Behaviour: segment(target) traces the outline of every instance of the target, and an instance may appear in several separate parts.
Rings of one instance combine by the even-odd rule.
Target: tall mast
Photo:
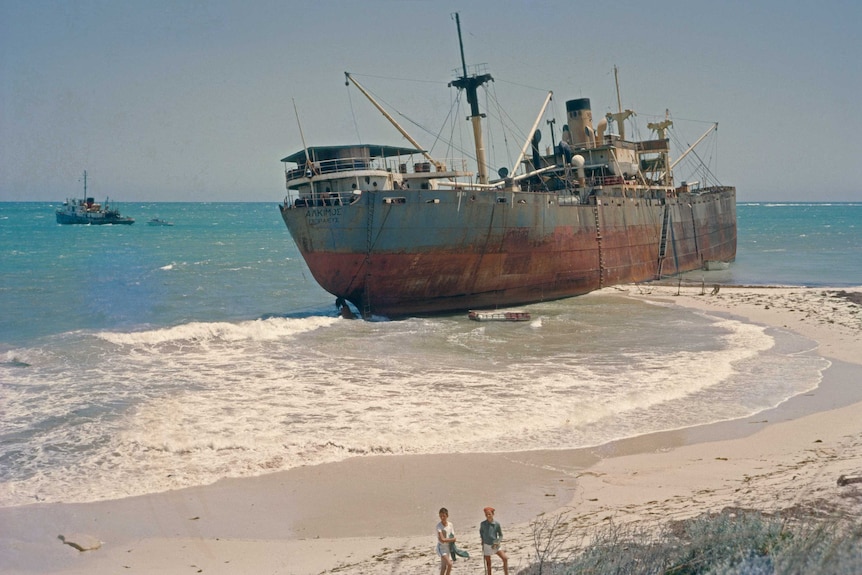
[[[477,89],[489,81],[493,81],[492,75],[487,74],[468,76],[464,53],[459,14],[455,13],[458,35],[463,75],[449,84],[449,85],[466,91],[467,99],[471,110],[469,118],[472,124],[477,161],[479,184],[488,184],[488,168],[482,133],[481,119],[484,115],[479,112]]]
[[[607,113],[605,117],[609,120],[613,119],[617,124],[617,129],[621,140],[626,140],[624,121],[632,115],[636,115],[633,111],[628,109],[624,111],[622,109],[620,93],[618,77],[618,69],[616,64],[613,69],[614,70],[616,93],[618,104],[618,113]]]

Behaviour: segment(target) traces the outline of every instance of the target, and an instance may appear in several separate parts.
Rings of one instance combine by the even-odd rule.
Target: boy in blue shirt
[[[485,571],[486,575],[491,575],[492,571],[491,562],[492,555],[496,555],[500,557],[503,563],[503,569],[504,575],[509,575],[508,568],[508,559],[506,554],[501,548],[501,543],[503,535],[500,524],[494,520],[495,509],[491,507],[487,507],[483,510],[486,518],[480,525],[479,531],[482,543],[483,554],[485,562]]]

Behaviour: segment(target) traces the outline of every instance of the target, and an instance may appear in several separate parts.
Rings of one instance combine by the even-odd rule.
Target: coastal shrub
[[[787,535],[784,529],[784,523],[780,519],[764,517],[758,513],[737,513],[733,511],[727,511],[716,515],[706,515],[681,523],[680,543],[681,555],[667,571],[667,575],[698,575],[708,573],[717,568],[719,573],[732,572],[735,568],[746,569],[740,572],[762,573],[771,573],[772,571],[763,571],[767,566],[771,569],[771,560],[765,560]]]
[[[789,543],[775,558],[776,568],[775,572],[783,575],[824,574],[846,575],[862,573],[862,522],[854,523],[825,522],[807,523],[798,526],[797,532]]]
[[[576,574],[624,575],[644,573],[662,573],[667,563],[667,550],[663,533],[656,537],[652,530],[645,526],[609,524],[588,534],[589,544],[579,550],[568,548],[563,544],[572,539],[571,535],[565,537],[560,530],[540,530],[533,524],[534,542],[538,533],[555,536],[558,540],[552,543],[544,542],[537,550],[536,556],[538,560],[517,575],[565,575]],[[548,549],[556,550],[556,553],[547,553]]]
[[[563,544],[574,538],[572,533],[564,534],[561,527],[569,522],[546,523],[542,526],[534,526],[534,542],[537,560],[517,575],[814,575],[857,575],[862,573],[862,523],[857,519],[796,516],[786,518],[739,510],[727,510],[718,514],[706,514],[689,520],[653,526],[625,526],[607,525],[586,535],[589,543],[577,549],[572,549]],[[537,538],[539,534],[556,539],[551,542]]]

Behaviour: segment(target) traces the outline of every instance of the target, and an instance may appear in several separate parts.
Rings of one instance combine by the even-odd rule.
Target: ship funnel
[[[595,147],[595,133],[593,128],[590,101],[587,97],[579,99],[566,101],[567,122],[574,147]]]

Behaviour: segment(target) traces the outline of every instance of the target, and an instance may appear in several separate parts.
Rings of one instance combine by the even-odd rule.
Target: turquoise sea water
[[[738,205],[738,245],[737,260],[725,274],[718,274],[726,283],[764,285],[837,286],[862,285],[862,203],[796,203],[790,204],[759,203]]]
[[[133,226],[58,226],[50,203],[0,203],[0,406],[0,506],[41,501],[81,501],[140,494],[366,454],[492,451],[579,447],[643,433],[750,415],[816,386],[828,362],[806,352],[813,345],[804,338],[716,316],[637,302],[603,294],[527,306],[535,319],[528,324],[477,324],[460,315],[399,321],[353,322],[336,317],[334,299],[315,284],[272,203],[127,203],[119,209],[138,220]],[[862,286],[862,203],[858,204],[739,204],[739,259],[727,270],[686,274],[689,281],[767,285]],[[173,227],[146,226],[152,216],[175,222]]]

